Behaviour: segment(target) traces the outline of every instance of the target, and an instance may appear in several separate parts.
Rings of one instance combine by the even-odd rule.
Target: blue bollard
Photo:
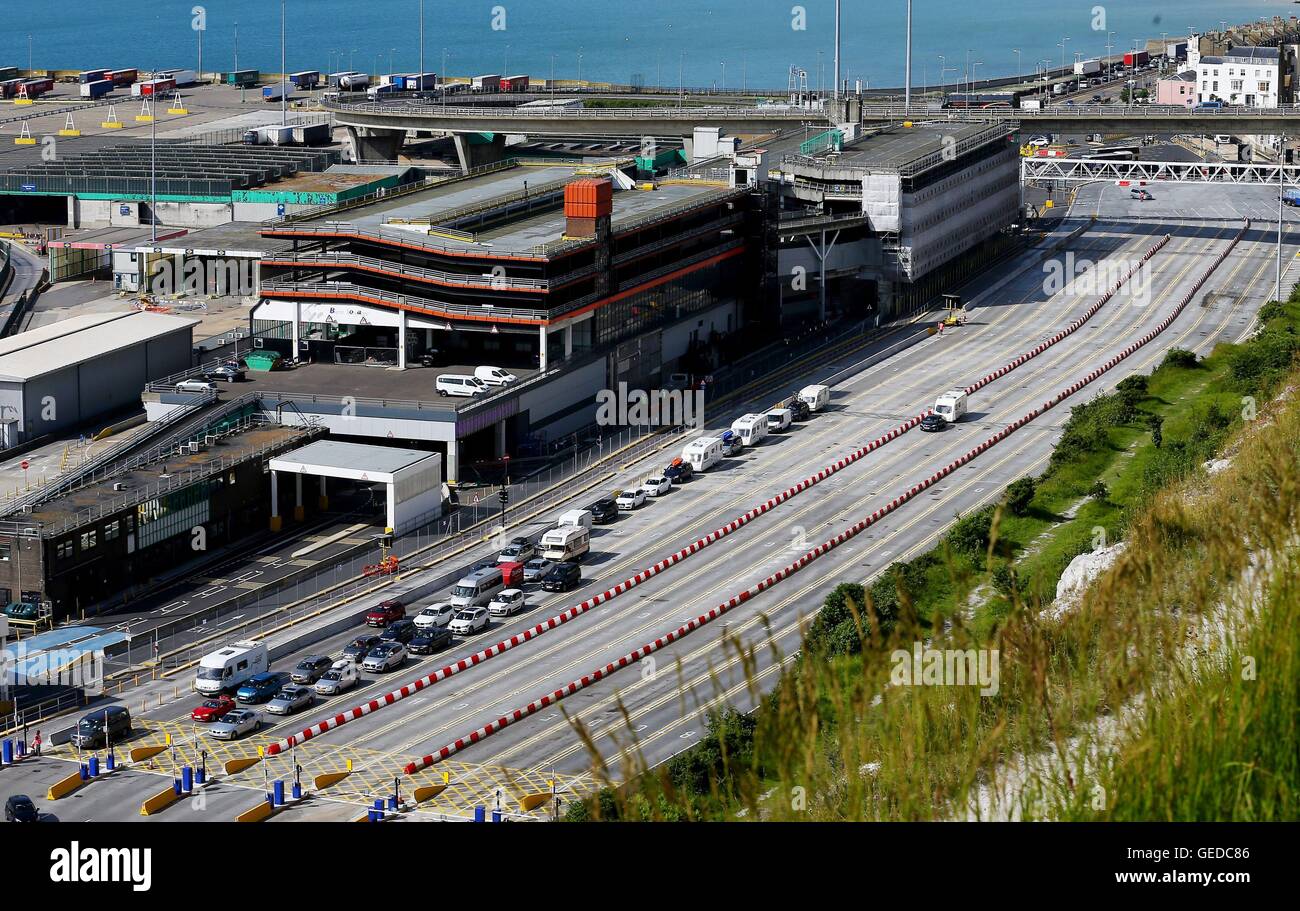
[[[173,778],[173,787],[174,793],[178,796],[182,795],[182,781],[178,778]]]
[[[194,779],[196,784],[201,785],[205,784],[206,776],[205,770],[201,767],[194,771]]]
[[[5,739],[0,745],[0,763],[7,766],[13,763],[13,745],[12,741]]]
[[[275,806],[274,801],[274,797],[272,793],[265,793],[265,800],[273,807]]]
[[[391,811],[396,811],[398,808],[398,800],[396,795],[389,795],[387,799],[387,808]]]
[[[481,806],[476,806],[474,809],[474,822],[480,823],[485,821],[485,809]]]
[[[92,778],[99,776],[99,758],[97,755],[93,755],[89,758],[88,771],[88,776]]]
[[[26,755],[26,744],[24,740],[20,739],[17,742],[16,749],[17,757],[21,759]]]
[[[83,781],[88,780],[89,776],[89,771],[88,767],[86,763],[81,763],[79,766],[79,772],[80,776]]]
[[[301,800],[302,796],[302,788],[300,782],[295,781],[292,786],[291,793],[292,799],[296,801]]]
[[[384,802],[382,798],[376,798],[373,803],[373,808],[372,812],[374,817],[374,822],[382,821],[384,817]]]
[[[375,822],[379,821],[376,811],[372,808],[368,810],[368,814],[367,818],[369,822]]]
[[[284,782],[281,780],[276,780],[273,782],[274,806],[281,807],[285,805]]]
[[[501,822],[501,812],[498,810],[493,810],[492,815],[492,822],[497,823]]]
[[[115,754],[111,749],[106,756],[106,771],[111,772],[115,770]]]
[[[193,771],[191,767],[187,766],[182,768],[181,787],[181,793],[186,794],[192,793],[193,789]]]

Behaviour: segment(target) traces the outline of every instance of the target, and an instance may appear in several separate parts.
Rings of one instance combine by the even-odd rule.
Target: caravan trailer
[[[752,413],[745,415],[733,422],[731,429],[738,435],[745,446],[753,446],[765,439],[768,433],[768,420],[766,414],[758,414]]]
[[[691,467],[695,472],[703,472],[722,460],[722,440],[712,437],[703,437],[692,441],[685,446],[682,452],[682,457]]]

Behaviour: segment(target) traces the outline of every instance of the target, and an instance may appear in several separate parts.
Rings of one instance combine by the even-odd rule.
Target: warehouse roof
[[[127,311],[118,313],[91,314],[74,317],[5,339],[0,340],[0,381],[22,382],[89,361],[124,348],[145,343],[180,330],[190,330],[199,321],[170,315],[139,311]]]
[[[321,474],[333,477],[364,475],[381,476],[370,478],[377,481],[436,455],[428,451],[327,440],[319,440],[271,460],[270,466],[272,470],[312,474]]]

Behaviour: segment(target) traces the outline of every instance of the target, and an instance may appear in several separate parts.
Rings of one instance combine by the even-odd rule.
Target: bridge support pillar
[[[492,134],[491,141],[481,141],[482,134],[458,134],[453,134],[453,139],[460,166],[464,172],[473,168],[496,163],[505,159],[505,134],[500,133]]]
[[[348,126],[346,129],[348,146],[356,162],[373,161],[395,161],[400,153],[405,139],[405,131],[377,128]]]

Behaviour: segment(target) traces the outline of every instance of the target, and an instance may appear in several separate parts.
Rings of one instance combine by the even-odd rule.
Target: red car
[[[385,627],[391,623],[406,617],[404,604],[398,600],[389,600],[383,602],[366,614],[366,625],[374,627]]]
[[[227,694],[205,702],[191,711],[191,719],[196,722],[211,723],[219,720],[229,712],[238,707],[236,700]]]

